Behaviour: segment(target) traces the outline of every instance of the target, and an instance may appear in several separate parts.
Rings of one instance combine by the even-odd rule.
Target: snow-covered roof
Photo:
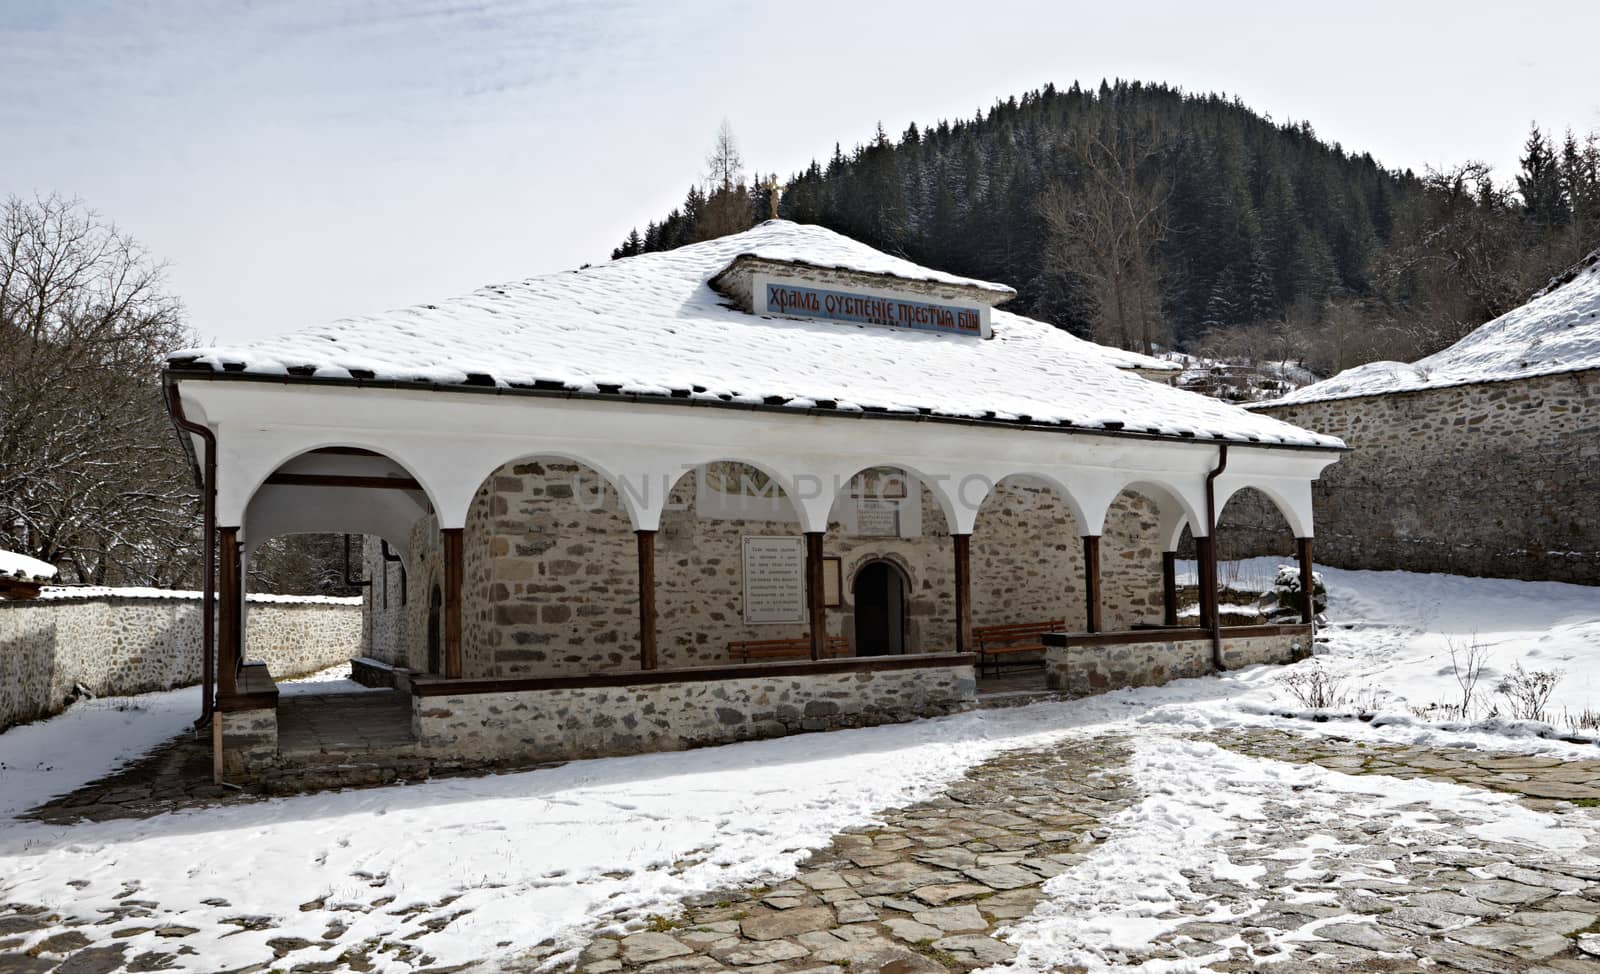
[[[144,587],[118,587],[82,585],[78,586],[47,586],[41,589],[38,599],[45,601],[69,601],[103,599],[175,600],[197,601],[203,598],[202,592]],[[360,606],[363,602],[362,597],[304,596],[280,595],[265,593],[251,593],[246,596],[247,602],[265,604],[332,605],[347,606]]]
[[[635,396],[856,412],[868,411],[1335,448],[1341,441],[1138,377],[1127,369],[1171,370],[1171,363],[1086,342],[1048,324],[998,310],[992,311],[993,340],[824,321],[753,315],[732,306],[707,283],[741,254],[924,281],[942,276],[818,226],[771,220],[745,232],[681,248],[485,288],[449,301],[339,321],[248,344],[189,349],[168,357],[172,368],[298,378]],[[955,277],[941,282],[991,289],[998,286]]]
[[[0,549],[0,578],[11,578],[26,581],[43,581],[55,577],[57,573],[56,567],[48,563],[23,554]]]
[[[1483,325],[1448,348],[1412,363],[1376,362],[1351,369],[1262,405],[1282,405],[1496,381],[1600,368],[1600,251],[1596,251],[1567,273],[1559,277],[1527,303]]]

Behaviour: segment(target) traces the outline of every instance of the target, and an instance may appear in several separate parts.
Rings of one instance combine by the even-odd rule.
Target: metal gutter
[[[1210,552],[1209,563],[1201,573],[1204,577],[1201,583],[1209,587],[1213,607],[1210,621],[1213,665],[1218,672],[1225,669],[1222,649],[1221,624],[1221,610],[1217,587],[1218,578],[1216,573],[1217,559],[1216,541],[1217,515],[1214,482],[1226,469],[1228,458],[1228,444],[1223,444],[1219,451],[1218,465],[1207,475],[1205,488]]]
[[[177,385],[164,380],[163,392],[169,414],[178,430],[179,438],[192,463],[195,459],[192,439],[188,434],[199,436],[206,445],[203,472],[197,469],[203,497],[202,632],[202,648],[203,692],[201,713],[194,723],[196,727],[204,726],[212,717],[214,703],[215,665],[215,512],[217,464],[217,447],[215,434],[209,427],[191,422],[185,415]]]

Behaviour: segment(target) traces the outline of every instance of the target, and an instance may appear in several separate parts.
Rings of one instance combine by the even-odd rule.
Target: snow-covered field
[[[1067,957],[1093,958],[1115,939],[1139,935],[1140,897],[1182,897],[1182,871],[1216,832],[1245,827],[1264,798],[1350,806],[1350,795],[1390,810],[1420,794],[1421,784],[1371,779],[1229,754],[1180,736],[1195,730],[1268,726],[1375,741],[1418,742],[1596,758],[1600,747],[1513,733],[1498,724],[1459,728],[1417,720],[1304,722],[1274,715],[1299,706],[1281,682],[1289,673],[1322,667],[1394,713],[1460,695],[1449,667],[1448,641],[1476,635],[1497,674],[1519,659],[1530,668],[1560,667],[1557,709],[1600,708],[1600,588],[1329,569],[1331,626],[1317,660],[1287,668],[1262,667],[1156,688],[894,726],[664,754],[571,763],[555,769],[280,799],[131,820],[62,826],[12,820],[0,825],[0,900],[37,904],[67,915],[96,916],[128,897],[157,904],[139,926],[192,926],[200,954],[176,958],[180,970],[208,971],[270,960],[268,940],[290,936],[318,942],[334,922],[346,925],[331,947],[296,951],[295,963],[332,960],[351,945],[375,937],[407,942],[445,965],[509,956],[548,939],[573,949],[599,928],[670,912],[683,896],[783,877],[840,829],[870,824],[878,810],[929,797],[968,768],[1004,750],[1119,729],[1142,741],[1131,771],[1150,797],[1117,821],[1105,855],[1050,884],[1056,899],[1016,932],[1027,966],[1049,966]],[[193,689],[124,700],[81,703],[56,719],[0,734],[0,805],[8,815],[91,779],[182,729],[197,711]],[[1427,794],[1481,823],[1485,835],[1510,833],[1558,852],[1583,842],[1499,795],[1428,783]],[[1272,576],[1276,561],[1239,566],[1226,577]],[[124,940],[137,952],[164,944],[153,929]],[[242,931],[227,919],[270,916],[271,928]],[[391,955],[374,955],[379,970],[410,970]],[[1092,899],[1096,911],[1069,907]]]

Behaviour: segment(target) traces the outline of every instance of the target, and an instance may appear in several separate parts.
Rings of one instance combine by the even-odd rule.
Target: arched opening
[[[1297,546],[1294,531],[1276,502],[1267,493],[1252,487],[1243,487],[1228,496],[1218,514],[1214,543],[1217,566],[1216,606],[1223,627],[1299,621]],[[1198,550],[1191,529],[1185,526],[1177,547],[1178,598],[1182,625],[1202,623],[1200,608]],[[1324,606],[1320,595],[1318,611]]]
[[[908,600],[908,582],[899,568],[888,560],[874,560],[865,564],[857,571],[852,588],[854,611],[854,643],[856,656],[900,655],[905,652],[906,611]]]
[[[828,606],[827,618],[830,635],[845,637],[854,656],[951,652],[956,646],[954,555],[943,501],[917,472],[893,465],[864,467],[837,486],[823,543],[825,562],[840,580],[837,601]]]

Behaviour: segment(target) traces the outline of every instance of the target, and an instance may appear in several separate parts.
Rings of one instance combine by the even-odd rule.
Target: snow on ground
[[[404,938],[446,965],[492,956],[501,942],[527,947],[550,937],[575,948],[607,917],[670,913],[684,896],[792,874],[798,861],[841,829],[872,823],[876,811],[929,797],[967,768],[1005,749],[1036,745],[1124,716],[1131,700],[1107,697],[1063,705],[972,713],[945,719],[672,753],[576,762],[548,770],[307,796],[67,827],[15,822],[0,832],[0,897],[91,917],[127,894],[125,883],[137,883],[139,898],[161,904],[160,922],[196,927],[204,944],[203,957],[178,958],[187,970],[219,970],[268,958],[267,939],[299,936],[315,942],[335,917],[351,925],[325,957],[299,951],[295,961],[331,960],[352,943],[376,936]],[[1190,681],[1149,695],[1172,701],[1204,699],[1222,690],[1219,681]],[[435,904],[453,895],[448,912],[471,911],[439,931],[423,926],[446,910],[396,916],[415,904]],[[274,929],[241,932],[225,918],[262,913],[280,921]],[[332,910],[340,904],[369,904],[388,896],[394,901],[370,912]],[[133,939],[135,950],[160,944],[151,932]],[[224,908],[202,902],[218,895],[233,902]],[[299,907],[323,899],[328,909]]]
[[[1485,649],[1488,661],[1478,684],[1473,719],[1484,717],[1486,706],[1505,703],[1494,692],[1495,685],[1519,661],[1525,670],[1559,670],[1562,675],[1550,702],[1550,723],[1570,731],[1570,721],[1587,712],[1600,712],[1600,588],[1570,584],[1399,572],[1352,571],[1318,566],[1328,588],[1330,625],[1322,631],[1317,664],[1339,679],[1352,699],[1362,695],[1384,713],[1406,715],[1415,707],[1459,703],[1462,694],[1449,653],[1453,644],[1458,653],[1475,642]],[[1219,577],[1233,588],[1266,591],[1283,559],[1259,558],[1219,565]],[[1192,563],[1179,582],[1193,584]]]
[[[0,821],[99,778],[183,732],[199,714],[201,696],[197,686],[127,697],[104,697],[79,700],[54,718],[12,727],[0,735]]]
[[[0,827],[0,898],[93,917],[137,886],[139,899],[158,903],[157,923],[196,927],[201,956],[178,958],[187,970],[214,970],[270,958],[267,939],[298,936],[317,942],[334,919],[351,925],[322,956],[297,952],[296,961],[328,960],[367,937],[405,938],[444,965],[506,955],[547,939],[575,948],[597,929],[672,910],[684,896],[789,876],[799,861],[843,828],[871,824],[877,810],[916,802],[997,752],[1111,730],[1139,739],[1134,774],[1149,798],[1127,813],[1101,855],[1068,874],[1052,891],[1062,906],[1017,932],[1025,957],[1092,956],[1123,939],[1157,932],[1156,905],[1184,898],[1183,865],[1207,853],[1209,837],[1248,826],[1259,804],[1293,795],[1307,814],[1356,814],[1428,797],[1477,822],[1482,834],[1512,834],[1558,850],[1572,838],[1503,798],[1439,784],[1360,778],[1225,753],[1182,736],[1192,731],[1265,726],[1379,742],[1416,742],[1594,757],[1595,746],[1417,722],[1299,721],[1274,716],[1293,703],[1282,679],[1316,666],[1418,703],[1445,697],[1453,683],[1440,658],[1447,639],[1473,634],[1492,645],[1497,669],[1517,658],[1568,668],[1561,691],[1568,706],[1600,707],[1593,689],[1600,652],[1600,588],[1325,569],[1334,621],[1318,659],[1290,667],[1259,667],[1160,687],[898,725],[664,754],[575,762],[557,768],[180,811],[150,819],[59,826],[13,820]],[[193,689],[134,698],[135,712],[92,700],[52,720],[0,734],[4,805],[10,813],[98,776],[122,760],[185,728],[198,706]],[[1275,575],[1276,559],[1225,570],[1234,583]],[[270,915],[276,927],[239,932],[228,917]],[[154,932],[130,938],[134,950],[155,949]],[[330,671],[314,678],[319,689],[342,687]],[[463,915],[439,929],[428,926],[455,911]]]
[[[1209,894],[1190,885],[1198,876],[1232,880],[1254,890],[1255,905],[1312,901],[1337,906],[1336,891],[1347,882],[1383,877],[1390,864],[1358,855],[1320,882],[1326,891],[1310,894],[1261,882],[1264,867],[1231,861],[1221,841],[1283,820],[1283,809],[1293,809],[1293,824],[1307,833],[1270,858],[1296,863],[1283,876],[1292,885],[1323,874],[1327,857],[1360,848],[1340,838],[1368,825],[1388,842],[1414,850],[1513,842],[1548,852],[1574,855],[1594,841],[1589,831],[1562,825],[1558,816],[1525,808],[1512,796],[1433,780],[1349,775],[1308,764],[1294,764],[1245,756],[1199,740],[1137,739],[1131,769],[1136,788],[1147,797],[1106,823],[1113,835],[1080,864],[1045,884],[1046,902],[1003,935],[1019,952],[1009,971],[1048,971],[1076,965],[1091,971],[1124,970],[1119,955],[1140,950],[1157,937],[1192,922],[1235,920],[1229,911],[1182,913],[1182,904],[1206,904]],[[1142,971],[1199,970],[1208,963],[1228,959],[1230,941],[1220,941],[1217,954],[1194,957],[1180,964],[1155,959],[1136,968]],[[1285,932],[1263,927],[1274,939],[1308,939],[1314,928]],[[1347,913],[1327,918],[1314,926],[1371,919]]]

